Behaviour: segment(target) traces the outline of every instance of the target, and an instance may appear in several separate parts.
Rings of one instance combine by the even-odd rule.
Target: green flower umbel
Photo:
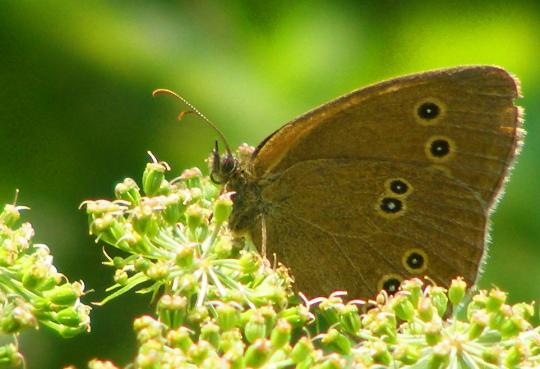
[[[144,171],[142,191],[131,178],[116,186],[116,200],[86,201],[91,233],[99,240],[121,250],[121,256],[109,259],[107,264],[115,269],[113,286],[104,302],[132,289],[151,294],[156,304],[155,314],[138,318],[134,323],[139,349],[133,364],[134,368],[320,368],[409,368],[413,369],[460,368],[519,368],[540,366],[540,331],[531,324],[534,313],[533,306],[526,304],[508,305],[505,293],[496,289],[471,293],[462,279],[453,280],[448,290],[416,279],[402,282],[401,290],[391,297],[382,291],[374,301],[346,300],[341,292],[307,301],[290,289],[291,280],[283,266],[271,267],[247,241],[230,235],[227,225],[232,206],[230,195],[215,185],[197,169],[185,170],[177,179],[166,180],[168,165],[153,160]],[[116,368],[109,362],[93,361],[90,368]],[[456,312],[469,298],[465,318],[459,319]]]
[[[28,328],[37,328],[42,325],[52,329],[64,337],[70,337],[90,330],[89,317],[90,307],[82,303],[79,298],[84,294],[84,284],[80,282],[69,282],[65,276],[59,273],[53,264],[53,258],[47,245],[33,243],[34,230],[30,223],[21,222],[21,216],[20,211],[28,208],[7,204],[0,213],[0,332],[5,335],[11,335],[15,338],[24,330]],[[20,365],[22,360],[16,343],[8,343],[0,347],[0,367],[12,367]]]

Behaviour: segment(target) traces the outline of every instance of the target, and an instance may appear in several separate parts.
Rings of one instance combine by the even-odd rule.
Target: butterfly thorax
[[[249,173],[241,172],[238,176],[231,178],[226,187],[228,191],[235,192],[232,196],[233,202],[233,210],[229,222],[229,226],[232,231],[238,234],[244,234],[264,212],[264,208],[261,195],[261,188],[259,184],[250,178]]]

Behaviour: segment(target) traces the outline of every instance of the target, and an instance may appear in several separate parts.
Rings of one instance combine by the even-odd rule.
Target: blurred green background
[[[537,300],[540,296],[540,190],[540,52],[540,8],[529,1],[449,2],[383,1],[358,3],[354,1],[179,2],[175,1],[124,1],[4,1],[0,2],[0,200],[11,203],[16,188],[21,188],[19,203],[33,208],[26,214],[37,230],[36,240],[50,245],[58,267],[72,279],[84,279],[88,288],[96,290],[87,299],[99,300],[111,278],[111,271],[102,266],[101,248],[87,234],[86,216],[77,208],[84,199],[110,197],[115,183],[127,176],[139,178],[148,159],[147,149],[171,164],[175,173],[195,165],[202,165],[217,135],[192,117],[179,122],[174,121],[180,106],[169,97],[151,98],[151,90],[163,86],[180,92],[221,128],[233,146],[246,142],[254,145],[296,115],[358,87],[400,74],[463,64],[494,64],[503,66],[521,79],[528,134],[522,155],[493,220],[491,254],[481,282],[483,286],[497,285],[510,291],[512,300]],[[81,365],[92,357],[109,358],[124,364],[134,356],[135,342],[131,327],[132,318],[149,310],[146,297],[126,296],[93,311],[93,331],[88,335],[65,341],[44,330],[22,336],[22,345],[30,368],[59,368],[69,363]]]

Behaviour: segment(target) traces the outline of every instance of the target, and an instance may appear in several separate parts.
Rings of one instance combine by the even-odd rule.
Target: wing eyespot
[[[404,254],[402,259],[402,263],[405,269],[409,272],[413,274],[418,274],[424,272],[428,267],[428,263],[429,259],[427,253],[423,250],[419,248],[414,248],[407,250]]]
[[[416,121],[422,125],[434,125],[440,122],[441,119],[445,116],[446,112],[446,106],[438,99],[433,97],[429,97],[422,100],[415,105],[414,110],[414,114]]]
[[[389,294],[393,294],[397,292],[398,291],[402,281],[403,281],[403,277],[397,274],[386,274],[379,280],[378,285],[378,290],[384,290]]]
[[[385,181],[385,188],[389,194],[398,197],[405,197],[411,194],[413,190],[412,186],[406,179],[402,178],[393,178]]]
[[[455,154],[456,148],[455,142],[451,139],[445,136],[432,136],[426,143],[425,147],[425,151],[426,155],[431,161],[438,162],[445,162],[452,158]]]
[[[390,219],[399,217],[403,215],[406,210],[406,206],[403,200],[399,198],[395,197],[387,196],[385,195],[380,198],[376,207],[377,213],[383,217]]]

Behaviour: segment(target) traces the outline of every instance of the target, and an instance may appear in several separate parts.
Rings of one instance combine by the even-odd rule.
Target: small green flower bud
[[[161,327],[161,323],[155,319],[150,316],[146,315],[144,315],[134,320],[133,327],[135,332],[138,332],[144,329],[151,327],[155,329],[159,329]]]
[[[144,203],[139,206],[133,209],[132,214],[132,222],[134,230],[142,235],[146,235],[149,237],[153,237],[158,234],[159,230],[159,223],[152,207],[152,206],[146,203]]]
[[[375,363],[384,365],[389,366],[392,360],[392,357],[385,343],[380,341],[374,341],[371,347],[370,353],[372,358]]]
[[[250,252],[245,254],[239,259],[239,263],[241,267],[242,272],[246,274],[250,274],[254,273],[259,269],[260,265],[260,258],[255,255],[255,253]]]
[[[493,312],[499,310],[500,307],[506,302],[507,294],[504,292],[498,289],[492,289],[489,293],[486,303],[486,310],[489,312]]]
[[[147,164],[143,174],[142,182],[144,191],[147,196],[152,196],[158,194],[161,186],[165,178],[164,174],[167,168],[164,164],[160,163],[156,163],[152,162]]]
[[[222,238],[217,241],[217,242],[213,250],[218,258],[221,259],[225,259],[231,257],[232,253],[233,245],[230,239],[226,238]]]
[[[343,307],[339,313],[339,319],[341,327],[347,332],[351,334],[356,335],[361,328],[361,320],[357,305],[353,304],[348,304]]]
[[[169,182],[167,180],[163,180],[159,189],[158,194],[167,196],[171,194],[173,190],[173,185]]]
[[[0,346],[0,366],[9,368],[10,367],[18,367],[22,364],[23,360],[22,355],[18,352],[15,344],[10,343],[2,346]]]
[[[245,344],[243,340],[242,335],[239,330],[240,329],[235,328],[235,329],[227,331],[222,333],[219,345],[219,349],[223,352],[236,352],[243,353]]]
[[[135,260],[134,265],[135,271],[140,272],[146,272],[153,264],[148,259],[141,257],[140,257]]]
[[[520,365],[526,358],[526,354],[527,350],[523,343],[519,341],[515,341],[514,346],[508,350],[505,360],[504,358],[504,363],[506,367],[511,368],[520,367]]]
[[[75,327],[66,326],[62,326],[55,330],[60,334],[61,338],[72,338],[88,331],[88,326],[82,325]]]
[[[428,322],[432,321],[434,314],[435,309],[432,303],[432,302],[431,298],[427,297],[421,297],[418,303],[417,311],[419,316],[424,322]]]
[[[423,283],[420,279],[416,278],[411,279],[403,281],[400,286],[400,289],[403,291],[408,292],[408,296],[413,306],[416,306],[421,295],[422,295],[422,291]]]
[[[323,369],[342,369],[347,367],[346,363],[347,364],[345,359],[341,357],[337,354],[333,353],[334,354],[330,354],[327,358],[318,368]]]
[[[471,341],[479,337],[483,332],[485,328],[488,325],[489,317],[484,310],[479,310],[474,313],[470,321],[471,323],[468,330],[468,336]]]
[[[186,208],[185,201],[185,196],[184,192],[176,192],[168,195],[164,201],[165,207],[163,211],[163,217],[168,224],[173,226],[177,224],[182,218],[184,214]]]
[[[193,168],[187,169],[182,172],[180,176],[180,179],[182,179],[188,188],[200,188],[201,186],[201,181],[202,173],[199,168],[195,167]]]
[[[488,363],[497,366],[495,367],[500,367],[502,352],[501,348],[498,346],[493,346],[491,347],[484,347],[482,353],[482,359]]]
[[[269,332],[271,331],[275,324],[277,315],[274,309],[270,305],[266,305],[259,308],[258,310],[264,319],[266,326],[266,331]]]
[[[223,356],[224,359],[228,365],[228,369],[243,369],[245,368],[244,357],[242,353],[243,352],[231,351],[227,351]],[[227,366],[222,366],[225,367]]]
[[[311,369],[315,367],[316,369],[315,363],[315,359],[313,356],[309,356],[304,360],[295,365],[295,369]]]
[[[455,306],[459,305],[462,302],[464,297],[465,297],[467,285],[463,278],[459,277],[457,278],[452,280],[451,284],[448,291],[448,296],[451,303]]]
[[[516,316],[522,317],[524,319],[530,322],[533,318],[535,313],[533,304],[521,303],[519,303],[512,306],[512,310]]]
[[[149,327],[142,329],[141,330],[137,332],[137,339],[140,345],[145,344],[151,341],[159,340],[162,334],[162,327],[160,326],[149,326]]]
[[[351,343],[349,339],[334,328],[331,328],[322,338],[321,342],[326,345],[332,350],[344,355],[349,355],[351,352]]]
[[[444,341],[433,347],[433,351],[429,360],[428,364],[428,368],[432,369],[439,368],[448,362],[451,352],[451,346],[448,342]]]
[[[196,249],[196,244],[190,244],[183,247],[182,247],[176,255],[175,259],[176,265],[177,265],[182,268],[191,268],[194,264]]]
[[[434,346],[439,343],[442,339],[442,328],[441,323],[437,322],[428,322],[424,327],[424,332],[426,343],[430,346]]]
[[[407,296],[403,294],[397,293],[391,301],[391,306],[397,317],[402,320],[409,322],[413,320],[415,310],[413,305]]]
[[[318,308],[320,312],[324,318],[328,323],[328,325],[333,325],[339,321],[339,310],[341,310],[343,306],[343,301],[340,297],[332,294],[329,298],[325,298],[319,303]]]
[[[175,328],[183,324],[186,315],[187,303],[187,298],[183,296],[164,294],[160,299],[157,306],[159,316],[161,321],[165,323],[169,328]]]
[[[125,258],[119,256],[115,256],[112,260],[112,266],[118,269],[123,268],[127,263],[126,259],[123,259]]]
[[[248,347],[245,354],[246,364],[249,367],[254,368],[258,368],[264,365],[270,356],[271,350],[270,344],[268,340],[262,339],[257,339],[252,345]]]
[[[162,262],[158,262],[154,264],[146,271],[146,275],[150,278],[156,281],[160,281],[166,279],[169,275],[169,268],[170,268],[166,263]]]
[[[283,319],[279,319],[271,333],[271,340],[272,346],[276,349],[281,348],[289,343],[291,338],[291,333],[292,327],[287,321]]]
[[[206,322],[201,328],[200,339],[202,339],[208,342],[215,348],[219,348],[219,342],[220,338],[219,331],[219,326],[214,323],[210,322]]]
[[[161,361],[162,355],[159,349],[153,348],[148,348],[144,350],[141,349],[138,354],[136,360],[136,365],[137,369],[156,369],[160,367],[160,363]]]
[[[117,199],[123,200],[128,202],[133,205],[139,205],[141,197],[140,190],[138,186],[134,180],[130,178],[126,178],[122,183],[118,183],[115,188],[115,195]]]
[[[190,323],[196,325],[200,325],[203,321],[207,319],[209,315],[208,309],[204,306],[200,306],[194,308],[189,311],[188,316],[187,318]]]
[[[420,359],[421,355],[420,349],[416,346],[408,344],[401,344],[397,346],[394,352],[395,358],[401,362],[406,365],[412,365],[416,363]]]
[[[486,293],[483,289],[476,294],[472,297],[472,301],[468,304],[467,309],[467,319],[469,319],[469,321],[476,310],[483,309],[486,307],[487,297]]]
[[[9,304],[2,313],[2,317],[0,319],[0,331],[5,334],[15,334],[19,333],[26,328],[31,327],[35,327],[37,324],[36,317],[32,313],[31,308],[32,307],[25,303],[15,306]]]
[[[49,270],[49,273],[47,277],[40,282],[40,283],[35,289],[39,291],[48,291],[62,282],[62,275],[58,273],[51,274],[51,270]]]
[[[507,338],[517,336],[521,332],[527,329],[529,326],[528,322],[523,319],[522,317],[512,316],[503,323],[500,329],[501,335],[502,333],[503,338]]]
[[[4,249],[0,249],[0,266],[10,266],[14,264],[17,259],[18,256],[16,252],[11,251]],[[7,242],[9,240],[7,240],[3,242]]]
[[[199,205],[194,204],[189,206],[186,211],[187,223],[187,225],[191,232],[193,232],[203,223],[204,219],[203,212]]]
[[[25,288],[32,290],[36,290],[45,280],[49,272],[49,268],[44,265],[36,264],[27,269],[23,271],[22,282]]]
[[[78,327],[82,322],[81,317],[76,309],[71,307],[68,307],[56,313],[56,321],[61,324],[64,325],[71,327]]]
[[[512,316],[512,310],[510,306],[505,304],[503,305],[502,305],[498,311],[495,311],[489,314],[489,322],[488,324],[491,329],[499,330],[504,323]]]
[[[203,198],[203,194],[201,188],[197,187],[193,187],[195,188],[190,188],[189,192],[190,194],[191,203],[194,204],[200,202]]]
[[[291,324],[293,328],[302,326],[308,321],[312,318],[312,315],[307,307],[303,305],[298,305],[286,309],[280,312],[279,317],[287,320]]]
[[[179,288],[179,292],[183,292],[181,293],[186,296],[190,296],[197,292],[198,287],[198,283],[196,279],[193,275],[194,274],[185,274],[181,277],[180,277],[178,286]]]
[[[0,224],[4,224],[9,227],[13,227],[15,224],[20,218],[20,214],[19,209],[16,205],[6,204],[3,210],[0,214]]]
[[[228,194],[226,194],[221,196],[214,202],[213,217],[214,222],[219,225],[228,220],[229,217],[232,211],[232,207],[233,203]]]
[[[246,325],[244,330],[246,338],[250,343],[254,343],[256,340],[261,339],[266,337],[266,325],[264,317],[258,312],[255,312],[250,318]]]
[[[429,292],[433,305],[436,309],[440,317],[444,317],[447,310],[448,298],[446,294],[446,290],[442,287],[437,286],[433,286]]]
[[[238,326],[240,321],[240,314],[237,309],[233,306],[225,303],[226,304],[221,304],[216,307],[217,317],[217,322],[222,331],[227,331],[232,329]]]
[[[295,345],[290,353],[290,357],[295,364],[297,364],[305,360],[314,353],[314,348],[312,342],[306,337],[302,337]]]
[[[167,334],[167,340],[170,344],[173,347],[181,349],[186,354],[190,348],[194,345],[193,341],[191,338],[189,331],[186,327],[181,327],[175,330],[170,330]]]
[[[48,298],[51,302],[58,305],[62,305],[66,306],[74,304],[80,296],[80,292],[74,285],[67,283],[44,292],[44,297]]]
[[[188,351],[188,355],[195,364],[200,365],[208,356],[212,349],[211,345],[206,341],[200,339],[197,343],[192,346]]]
[[[114,276],[113,278],[115,282],[122,286],[126,285],[129,279],[127,272],[121,269],[117,269],[115,272]]]
[[[370,324],[370,328],[373,332],[375,334],[380,337],[387,336],[389,340],[394,341],[397,334],[396,328],[397,324],[394,314],[384,313],[379,313],[374,321]]]

